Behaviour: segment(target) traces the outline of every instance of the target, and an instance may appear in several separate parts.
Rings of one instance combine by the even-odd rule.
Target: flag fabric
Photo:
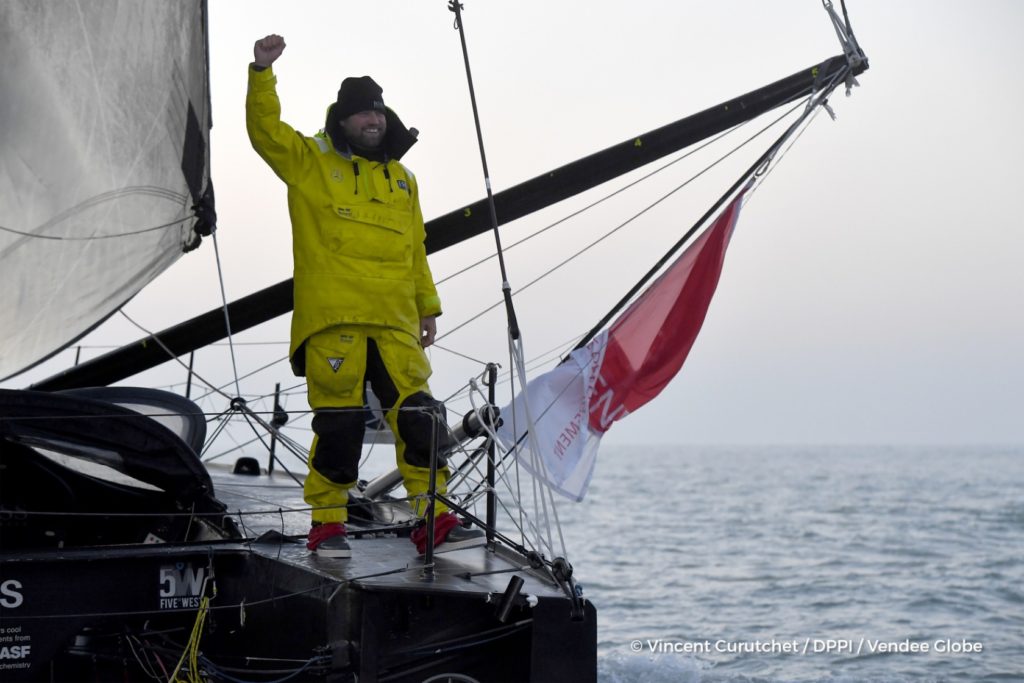
[[[547,480],[556,491],[579,501],[583,498],[592,475],[600,439],[610,426],[657,396],[681,368],[701,328],[720,277],[726,251],[736,222],[745,189],[729,204],[712,225],[683,252],[608,328],[575,352],[562,364],[529,382],[526,389],[501,411],[503,423],[497,434],[507,449],[518,443],[517,457],[523,467]],[[534,421],[532,437],[527,440],[527,415],[524,394],[529,400],[530,413]]]

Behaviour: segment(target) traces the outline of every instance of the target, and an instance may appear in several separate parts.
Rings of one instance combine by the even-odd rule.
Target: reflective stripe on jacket
[[[395,159],[384,163],[339,153],[325,136],[306,137],[280,120],[280,102],[276,93],[276,78],[270,68],[258,72],[250,66],[246,111],[247,130],[254,149],[288,186],[288,203],[293,235],[294,279],[294,310],[291,327],[290,356],[294,362],[303,343],[314,333],[338,324],[369,324],[404,330],[419,340],[420,318],[441,314],[441,306],[427,261],[424,244],[425,232],[414,175]]]

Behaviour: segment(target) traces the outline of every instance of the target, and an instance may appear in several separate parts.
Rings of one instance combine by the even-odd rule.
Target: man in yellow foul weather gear
[[[425,233],[415,176],[399,162],[417,138],[383,102],[382,90],[370,77],[346,78],[328,112],[325,128],[314,137],[303,136],[281,120],[273,65],[286,47],[282,36],[271,35],[255,42],[246,102],[247,131],[254,149],[287,185],[294,255],[294,311],[291,324],[290,357],[296,374],[306,376],[315,433],[303,495],[313,509],[308,549],[326,557],[350,557],[346,533],[348,490],[356,484],[366,418],[364,388],[367,380],[380,401],[396,441],[397,463],[417,513],[423,515],[427,502],[420,496],[427,491],[432,440],[444,432],[434,421],[443,417],[443,406],[431,396],[427,382],[431,369],[423,348],[433,344],[441,305],[426,258]],[[454,514],[438,502],[434,544],[447,543],[446,548],[481,543],[482,531],[462,528]],[[443,493],[449,472],[443,460],[439,460],[437,487]],[[412,535],[421,554],[426,550],[425,532]]]

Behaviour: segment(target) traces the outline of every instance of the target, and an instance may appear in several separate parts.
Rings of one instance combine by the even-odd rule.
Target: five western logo
[[[178,562],[172,565],[162,565],[159,569],[159,609],[182,609],[199,607],[208,568],[202,567],[196,568],[190,563]]]
[[[327,360],[331,366],[333,371],[337,373],[339,369],[344,362],[345,358],[332,357],[328,357]]]

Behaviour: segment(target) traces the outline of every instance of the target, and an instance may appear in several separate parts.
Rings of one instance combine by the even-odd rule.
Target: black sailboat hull
[[[349,534],[354,556],[344,561],[319,558],[304,546],[310,515],[291,476],[228,471],[202,465],[186,437],[201,445],[202,436],[190,427],[196,406],[160,391],[117,387],[69,394],[0,390],[0,562],[0,681],[144,680],[154,674],[167,681],[180,662],[192,675],[217,680],[273,681],[291,673],[299,680],[422,682],[442,673],[455,681],[596,680],[596,615],[592,604],[568,596],[542,567],[513,549],[496,544],[436,553],[429,568],[409,539],[416,517],[405,501],[357,496],[350,509]],[[109,399],[157,412],[158,419],[104,400]]]
[[[457,551],[458,559],[440,559],[434,579],[425,579],[417,568],[400,577],[350,580],[345,562],[333,561],[317,566],[304,547],[231,543],[150,546],[7,554],[0,570],[0,584],[4,587],[2,679],[12,681],[139,680],[158,658],[168,670],[175,666],[198,623],[203,627],[200,668],[208,672],[222,670],[247,680],[260,680],[303,668],[299,680],[423,682],[443,673],[458,681],[596,681],[596,613],[586,602],[584,620],[571,621],[569,600],[541,588],[535,604],[514,604],[504,622],[498,620],[496,603],[505,579],[463,578],[446,570],[471,572],[507,562],[482,549]],[[407,539],[353,541],[357,548],[374,554],[412,549]],[[211,598],[205,618],[199,616],[203,594]]]

